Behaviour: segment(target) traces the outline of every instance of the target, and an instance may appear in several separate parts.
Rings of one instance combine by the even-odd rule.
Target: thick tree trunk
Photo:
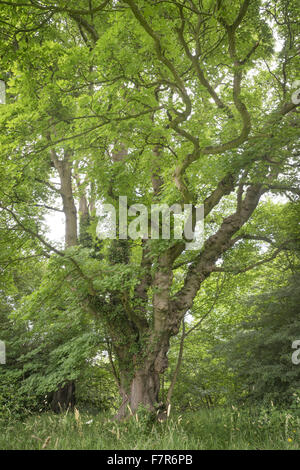
[[[140,370],[135,372],[134,376],[129,385],[124,389],[121,388],[121,394],[123,399],[119,410],[115,418],[117,419],[121,419],[131,414],[135,414],[139,407],[142,406],[152,413],[157,413],[159,407],[158,403],[160,386],[159,374],[153,370]]]
[[[119,365],[122,364],[120,371],[120,393],[122,397],[122,403],[115,419],[122,419],[128,416],[135,414],[140,406],[149,411],[149,413],[155,414],[157,419],[162,420],[166,417],[166,406],[160,400],[159,394],[160,390],[160,377],[167,367],[168,363],[167,358],[167,353],[169,346],[169,340],[159,342],[154,334],[148,338],[147,344],[144,343],[137,355],[131,355],[129,350],[127,355],[124,349],[121,354],[126,356],[126,362],[119,360]]]
[[[159,387],[160,385],[159,376],[156,372],[152,371],[140,371],[136,373],[131,385],[130,396],[130,405],[132,412],[136,411],[139,405],[143,405],[151,411],[155,411],[155,406],[158,401]]]

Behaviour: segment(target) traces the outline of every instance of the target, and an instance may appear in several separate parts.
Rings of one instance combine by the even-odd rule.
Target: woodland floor
[[[167,422],[155,424],[143,415],[136,416],[126,422],[118,423],[112,422],[109,416],[105,414],[91,415],[85,412],[76,411],[58,415],[51,413],[36,414],[19,421],[8,421],[0,423],[0,449],[4,450],[15,449],[29,450],[54,449],[63,450],[75,449],[118,450],[187,450],[230,449],[234,450],[273,449],[300,449],[300,417],[299,410],[255,409],[221,408],[187,413],[170,417]]]

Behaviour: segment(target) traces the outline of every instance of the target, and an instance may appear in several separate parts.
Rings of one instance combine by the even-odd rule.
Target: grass
[[[221,408],[188,413],[171,417],[167,422],[154,424],[142,413],[125,422],[119,423],[111,421],[110,416],[103,414],[93,416],[85,412],[69,412],[59,415],[51,413],[45,413],[31,416],[22,421],[8,422],[0,422],[0,450],[32,450],[50,449],[67,450],[71,449],[82,450],[90,449],[101,450],[186,450],[231,449],[235,450],[270,449],[300,449],[300,412],[282,411],[272,408],[268,410],[227,408]]]

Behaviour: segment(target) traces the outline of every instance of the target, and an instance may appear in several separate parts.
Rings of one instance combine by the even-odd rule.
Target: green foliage
[[[105,411],[117,411],[117,404],[119,400],[118,392],[118,388],[112,375],[109,363],[100,357],[86,364],[76,382],[76,400],[79,408],[84,410],[85,412],[96,413],[100,410]]]
[[[2,317],[6,320],[1,322],[0,338],[6,342],[7,358],[7,364],[2,366],[0,370],[1,400],[0,412],[3,417],[8,414],[16,417],[25,412],[46,409],[49,405],[47,396],[65,383],[79,378],[86,368],[91,370],[89,364],[92,359],[101,349],[101,334],[97,321],[78,306],[78,300],[71,295],[70,286],[61,282],[66,277],[66,273],[57,260],[53,259],[46,270],[43,278],[40,282],[40,286],[27,296],[28,286],[32,284],[31,279],[22,278],[19,270],[18,275],[22,282],[14,296],[20,300],[14,306],[7,296],[8,305],[3,307]],[[103,396],[98,400],[102,405],[104,401]]]
[[[6,364],[0,365],[0,420],[14,420],[27,414],[31,411],[37,411],[44,406],[44,397],[39,395],[33,388],[29,393],[21,386],[25,376],[25,372],[23,368],[19,363],[19,359],[21,355],[26,354],[32,349],[33,345],[27,341],[28,337],[28,325],[24,322],[17,322],[13,315],[13,311],[18,308],[23,296],[30,293],[37,286],[39,277],[42,271],[42,267],[35,262],[33,265],[21,263],[16,266],[13,265],[2,277],[2,289],[0,291],[0,339],[5,342],[6,350]],[[29,271],[31,274],[30,278],[28,275]]]
[[[241,399],[256,402],[284,404],[291,404],[294,399],[294,394],[300,390],[300,369],[292,361],[292,343],[300,337],[299,307],[300,295],[299,283],[300,277],[298,272],[287,279],[287,283],[279,288],[275,288],[251,299],[252,314],[235,328],[236,332],[230,341],[221,350],[227,360],[227,364],[242,385]]]

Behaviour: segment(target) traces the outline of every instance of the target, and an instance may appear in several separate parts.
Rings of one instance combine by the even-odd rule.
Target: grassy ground
[[[86,413],[77,411],[58,415],[47,413],[31,416],[22,421],[7,423],[0,423],[0,449],[58,449],[137,450],[148,449],[153,450],[232,449],[300,449],[300,415],[291,411],[240,409],[234,408],[205,410],[193,413],[187,413],[183,416],[173,416],[167,422],[154,424],[142,414],[122,423],[112,422],[107,415],[100,414],[93,416]]]

